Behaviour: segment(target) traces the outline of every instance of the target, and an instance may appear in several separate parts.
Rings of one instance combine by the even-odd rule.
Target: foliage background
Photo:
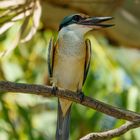
[[[140,54],[138,49],[131,48],[127,48],[118,42],[114,42],[105,32],[95,31],[93,36],[91,33],[86,36],[91,40],[92,46],[92,58],[87,80],[83,88],[85,94],[115,106],[125,109],[134,110],[132,111],[140,112],[140,96],[139,92],[140,88]],[[0,94],[0,139],[5,140],[50,140],[54,139],[56,123],[57,107],[57,98],[46,99],[41,97],[30,95],[10,93]],[[16,48],[11,50],[5,55],[0,57],[0,80],[6,80],[15,82],[19,82],[43,84],[45,83],[47,76],[47,51],[48,41],[51,36],[55,36],[56,37],[58,32],[49,28],[44,28],[44,24],[40,20],[38,30],[30,41],[23,43],[17,43]],[[117,127],[124,123],[124,121],[116,119],[92,110],[77,104],[73,103],[71,119],[71,139],[75,140],[92,131],[102,131]],[[23,20],[19,20],[8,30],[0,35],[0,49],[1,55],[5,50],[9,50],[15,42],[15,38],[19,35],[19,29],[24,22]],[[133,130],[118,138],[114,138],[114,140],[139,140],[139,134],[140,128]],[[2,18],[1,17],[0,22],[1,28],[5,20],[6,19]],[[31,20],[28,25],[32,26]],[[26,33],[21,37],[25,37],[27,33]],[[1,16],[3,12],[1,9]]]

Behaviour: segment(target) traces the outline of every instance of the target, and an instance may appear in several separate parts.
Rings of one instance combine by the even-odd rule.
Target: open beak
[[[98,28],[102,27],[102,28],[114,26],[114,24],[106,24],[108,23],[104,24],[103,22],[113,19],[113,17],[91,17],[89,18],[88,18],[81,20],[78,24],[94,27],[95,26],[96,27],[100,27]]]

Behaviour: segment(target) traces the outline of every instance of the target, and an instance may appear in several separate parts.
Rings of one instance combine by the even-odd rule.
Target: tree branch
[[[136,121],[140,119],[140,114],[127,110],[123,110],[119,108],[112,106],[97,100],[90,97],[84,96],[84,98],[82,102],[81,103],[80,97],[78,94],[74,94],[76,93],[69,90],[65,90],[60,88],[57,90],[55,95],[53,94],[52,93],[52,87],[50,86],[39,85],[33,84],[29,84],[17,83],[5,81],[0,81],[0,91],[5,92],[20,92],[30,94],[34,94],[41,95],[47,97],[51,97],[55,96],[57,97],[66,99],[83,105],[89,107],[98,111],[106,114],[116,118],[119,119],[123,119],[129,121]]]
[[[119,127],[119,128],[114,129],[102,132],[95,133],[91,133],[81,138],[80,140],[102,140],[109,139],[120,136],[121,135],[125,133],[131,129],[135,128],[140,127],[140,120],[139,120],[135,122],[127,122]]]
[[[55,94],[52,94],[53,88],[50,86],[46,86],[33,84],[29,84],[17,83],[5,81],[0,81],[0,92],[17,92],[37,95],[41,95],[47,97],[51,97],[55,96],[61,98],[67,99],[91,108],[116,118],[130,121],[132,122],[128,122],[118,128],[102,132],[95,133],[91,133],[87,135],[80,139],[81,140],[98,140],[111,138],[119,136],[123,134],[129,130],[140,126],[140,114],[127,110],[123,110],[119,108],[115,107],[112,106],[97,100],[93,99],[90,97],[84,96],[84,98],[81,103],[80,96],[77,94],[69,90],[65,90],[60,88],[57,90]]]

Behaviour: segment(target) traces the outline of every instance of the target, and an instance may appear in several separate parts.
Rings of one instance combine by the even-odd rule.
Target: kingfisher
[[[114,26],[112,25],[114,24],[107,24],[101,23],[112,19],[112,17],[91,17],[87,15],[81,14],[74,14],[64,18],[60,24],[59,29],[58,37],[56,42],[54,43],[53,39],[50,39],[49,43],[48,52],[48,68],[50,80],[50,82],[54,89],[61,88],[70,90],[75,92],[76,93],[82,93],[82,88],[86,79],[88,72],[90,63],[91,55],[91,45],[90,40],[85,38],[85,36],[89,31],[101,28]],[[58,101],[57,125],[56,134],[56,140],[68,140],[69,138],[70,115],[72,102],[65,99],[59,98]]]

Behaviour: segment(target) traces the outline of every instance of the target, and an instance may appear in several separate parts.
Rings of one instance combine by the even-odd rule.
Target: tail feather
[[[57,123],[56,138],[56,140],[68,140],[69,138],[69,131],[70,121],[70,117],[71,105],[70,107],[64,117],[63,115],[60,104],[59,99],[58,101],[58,108]]]

